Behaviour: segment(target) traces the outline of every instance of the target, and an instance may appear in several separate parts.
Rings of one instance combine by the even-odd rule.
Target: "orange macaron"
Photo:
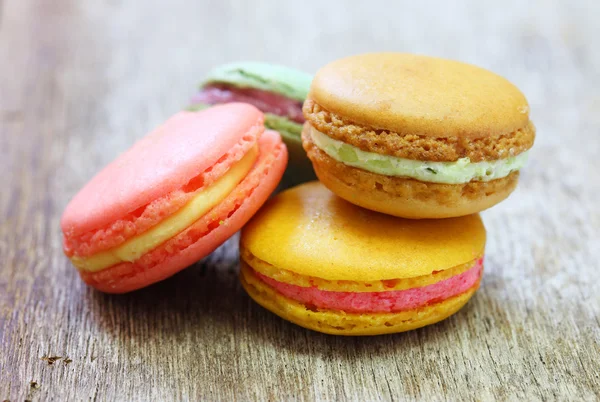
[[[72,200],[65,209],[61,222],[64,239],[64,251],[87,284],[105,292],[120,293],[131,291],[164,279],[206,256],[242,227],[275,190],[283,174],[287,161],[287,150],[278,133],[264,129],[262,112],[250,105],[238,103],[213,107],[201,112],[180,112],[150,133],[96,175]]]
[[[306,120],[303,131],[303,144],[319,178],[330,190],[356,205],[395,216],[409,218],[443,218],[467,215],[487,209],[505,199],[516,187],[520,170],[527,160],[527,151],[534,145],[535,129],[529,117],[529,106],[523,94],[509,81],[489,71],[466,63],[425,56],[397,53],[374,53],[348,57],[328,64],[316,73],[303,109]]]
[[[341,335],[374,335],[406,331],[435,323],[449,317],[465,305],[478,289],[483,272],[483,262],[486,232],[478,214],[440,220],[418,220],[398,218],[358,207],[336,196],[319,182],[310,182],[285,191],[268,201],[243,229],[240,240],[241,283],[252,299],[262,306],[283,318],[296,324],[320,332]]]

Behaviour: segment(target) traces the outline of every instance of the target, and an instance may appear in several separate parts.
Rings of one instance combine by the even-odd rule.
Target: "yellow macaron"
[[[487,70],[460,62],[431,57],[398,53],[373,53],[349,57],[330,63],[316,73],[303,108],[306,121],[303,132],[303,144],[319,178],[329,189],[352,203],[377,211],[405,218],[444,218],[468,215],[488,208],[505,199],[516,187],[519,171],[526,161],[527,152],[534,143],[535,129],[529,117],[529,106],[523,94],[507,80]]]
[[[318,182],[311,182],[286,191],[271,199],[243,229],[240,241],[241,269],[240,278],[245,289],[256,302],[283,318],[304,327],[326,333],[344,335],[372,335],[405,331],[438,322],[459,310],[471,297],[478,288],[483,269],[482,265],[485,243],[485,229],[478,215],[436,221],[403,219],[360,208],[336,196]]]

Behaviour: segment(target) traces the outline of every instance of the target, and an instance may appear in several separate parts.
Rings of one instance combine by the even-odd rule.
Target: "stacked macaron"
[[[245,102],[255,106],[265,114],[265,126],[280,133],[288,149],[289,155],[289,164],[283,179],[284,184],[288,186],[315,179],[315,175],[311,164],[302,148],[301,138],[302,126],[305,121],[302,110],[302,105],[307,96],[312,77],[304,72],[284,66],[258,62],[235,62],[219,66],[209,72],[205,80],[201,83],[199,92],[192,97],[189,110],[200,110],[212,105],[233,102]]]
[[[527,101],[518,89],[502,77],[472,65],[430,57],[392,53],[357,55],[330,63],[316,73],[303,109],[306,120],[302,137],[304,147],[322,184],[311,183],[286,191],[268,202],[243,230],[240,242],[242,284],[255,301],[285,319],[308,328],[332,334],[363,335],[405,331],[442,320],[460,309],[478,289],[483,269],[485,230],[477,213],[505,199],[514,189],[535,135]]]
[[[330,63],[317,73],[304,106],[306,121],[303,133],[304,146],[320,180],[336,194],[357,205],[396,216],[410,218],[441,218],[461,216],[482,211],[505,199],[515,189],[520,169],[527,161],[527,150],[533,145],[535,130],[529,118],[529,106],[523,94],[507,80],[486,70],[459,62],[410,54],[384,53],[350,57]]]

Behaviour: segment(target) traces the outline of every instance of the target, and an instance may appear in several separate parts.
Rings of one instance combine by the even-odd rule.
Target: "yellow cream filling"
[[[122,262],[133,262],[149,251],[173,237],[187,228],[226,198],[245,177],[251,169],[258,157],[258,147],[254,146],[239,162],[231,167],[229,171],[206,189],[195,196],[182,208],[147,231],[130,239],[118,247],[86,257],[72,256],[71,261],[80,270],[91,272],[95,272]]]

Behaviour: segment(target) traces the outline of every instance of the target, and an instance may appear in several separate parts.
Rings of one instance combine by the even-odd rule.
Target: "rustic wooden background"
[[[386,1],[250,1],[0,0],[0,361],[0,400],[262,400],[267,399],[446,400],[600,400],[600,120],[600,1],[474,1],[444,6],[446,2]],[[481,290],[462,312],[441,324],[408,333],[371,338],[340,338],[310,332],[282,321],[251,302],[237,283],[237,239],[231,240],[210,257],[160,285],[124,296],[108,296],[86,288],[61,252],[60,214],[70,198],[93,174],[150,129],[184,106],[205,72],[215,64],[238,59],[255,59],[282,63],[314,72],[320,65],[345,55],[380,50],[408,51],[460,59],[492,69],[514,81],[529,98],[539,136],[517,192],[506,202],[483,214],[489,233],[486,273]]]

